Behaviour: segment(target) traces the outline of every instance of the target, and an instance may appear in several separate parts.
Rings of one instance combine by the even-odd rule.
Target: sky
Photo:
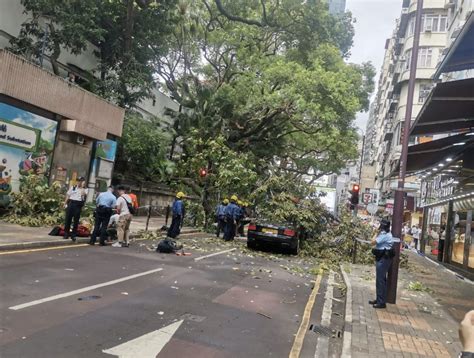
[[[347,0],[346,5],[346,10],[352,12],[353,16],[357,21],[354,25],[355,29],[354,45],[351,51],[350,62],[359,63],[371,61],[377,70],[377,74],[375,78],[377,82],[384,55],[384,48],[386,39],[390,37],[394,29],[396,18],[400,16],[402,4],[402,0]],[[356,120],[356,125],[365,132],[366,125],[368,117],[368,113],[359,113]]]

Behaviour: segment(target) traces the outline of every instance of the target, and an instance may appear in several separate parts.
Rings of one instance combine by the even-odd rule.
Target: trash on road
[[[256,313],[258,314],[269,319],[272,319],[272,317],[263,313],[259,312]]]

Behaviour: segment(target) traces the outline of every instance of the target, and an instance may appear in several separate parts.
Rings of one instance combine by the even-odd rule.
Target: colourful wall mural
[[[9,202],[9,194],[13,191],[19,191],[20,178],[25,175],[35,174],[49,178],[58,122],[52,120],[4,103],[0,103],[0,206],[8,206]]]

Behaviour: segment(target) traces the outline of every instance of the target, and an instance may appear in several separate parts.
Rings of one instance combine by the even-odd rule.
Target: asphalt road
[[[225,246],[197,245],[198,239],[185,241],[191,256],[182,256],[159,254],[148,249],[146,244],[135,243],[130,248],[94,247],[85,246],[0,255],[1,290],[0,305],[0,357],[111,357],[117,355],[124,357],[214,357],[288,357],[294,344],[296,334],[302,325],[302,319],[314,285],[315,275],[299,273],[308,268],[296,259],[271,256],[249,255],[238,248],[234,251],[219,253],[231,249]],[[309,321],[319,325],[323,311],[325,291],[328,286],[327,277],[323,277]],[[320,337],[308,329],[303,332],[305,337],[300,357],[314,357]],[[327,351],[335,357],[341,341],[336,338],[328,338],[334,341]],[[337,299],[334,304],[342,307],[342,301]],[[287,266],[303,268],[289,270]],[[202,258],[213,253],[217,255]]]

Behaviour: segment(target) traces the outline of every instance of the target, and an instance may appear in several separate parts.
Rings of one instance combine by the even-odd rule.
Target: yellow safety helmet
[[[223,200],[223,203],[227,205],[228,203],[229,205],[229,198],[228,200],[227,198]]]
[[[238,201],[238,197],[236,195],[232,195],[230,200],[236,202]]]
[[[183,192],[178,192],[176,195],[177,198],[180,199],[185,197],[185,193]]]

